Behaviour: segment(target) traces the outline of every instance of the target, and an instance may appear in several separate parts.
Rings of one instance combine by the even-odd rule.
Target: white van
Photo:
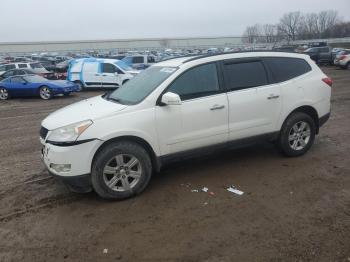
[[[119,60],[111,59],[84,58],[71,61],[69,66],[67,76],[67,80],[75,83],[82,88],[95,87],[111,87],[116,88],[120,86],[126,82],[139,73],[139,71],[134,70],[123,62]]]

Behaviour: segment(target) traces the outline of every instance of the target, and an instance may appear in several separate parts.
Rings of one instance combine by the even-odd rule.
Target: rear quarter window
[[[310,65],[303,59],[299,58],[283,57],[270,57],[268,58],[264,58],[264,62],[266,63],[272,74],[274,79],[273,80],[274,83],[283,82],[289,80],[307,73],[311,71],[312,70]]]

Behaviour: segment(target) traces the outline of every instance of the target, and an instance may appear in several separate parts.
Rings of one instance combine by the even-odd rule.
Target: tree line
[[[337,11],[331,10],[328,10],[317,13],[310,13],[304,14],[298,11],[296,12],[290,12],[283,15],[277,24],[257,24],[247,27],[243,35],[245,43],[272,43],[283,40],[291,41],[298,40],[316,39],[350,37],[350,22],[343,21],[339,16]]]

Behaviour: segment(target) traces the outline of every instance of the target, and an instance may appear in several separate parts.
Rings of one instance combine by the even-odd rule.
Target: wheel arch
[[[109,139],[109,140],[104,141],[104,143],[99,146],[94,155],[92,160],[91,165],[92,166],[98,154],[105,148],[109,145],[113,143],[123,141],[127,141],[135,143],[143,147],[148,153],[151,159],[153,171],[159,172],[161,167],[161,163],[159,159],[153,149],[151,145],[145,140],[144,139],[137,136],[127,135],[124,136],[121,136]]]
[[[310,116],[314,120],[316,127],[316,134],[320,133],[319,132],[319,116],[316,109],[313,107],[309,105],[305,105],[296,108],[288,114],[286,118],[284,120],[282,126],[283,126],[286,121],[289,117],[291,115],[296,112],[301,112],[306,114]]]

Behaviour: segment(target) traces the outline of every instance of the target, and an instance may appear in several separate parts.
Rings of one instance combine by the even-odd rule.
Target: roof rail
[[[245,53],[249,53],[266,52],[283,53],[296,53],[294,52],[287,51],[273,50],[252,50],[250,51],[240,51],[226,52],[222,52],[210,54],[207,54],[195,56],[189,59],[182,62],[183,64],[200,59],[208,57],[210,57],[229,54]]]

